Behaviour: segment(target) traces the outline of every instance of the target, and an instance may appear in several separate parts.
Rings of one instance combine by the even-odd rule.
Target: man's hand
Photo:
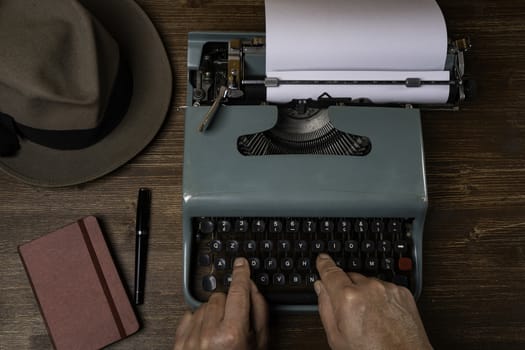
[[[227,295],[220,293],[214,293],[206,304],[202,305],[194,314],[187,312],[184,316],[177,329],[174,350],[212,349],[242,350],[251,349],[266,349],[268,339],[268,308],[264,298],[250,278],[250,269],[245,258],[237,258],[234,263],[232,281]]]
[[[325,329],[330,347],[335,350],[342,349],[432,349],[427,337],[412,295],[406,288],[372,278],[368,278],[358,273],[346,273],[336,266],[333,260],[327,254],[320,254],[316,262],[321,281],[316,281],[314,287],[318,295],[319,309],[320,316]]]

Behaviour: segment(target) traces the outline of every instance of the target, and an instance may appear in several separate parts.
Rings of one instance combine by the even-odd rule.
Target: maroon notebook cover
[[[56,349],[98,349],[123,338],[139,330],[139,325],[115,266],[96,218],[91,216],[20,246],[19,252],[51,338]]]

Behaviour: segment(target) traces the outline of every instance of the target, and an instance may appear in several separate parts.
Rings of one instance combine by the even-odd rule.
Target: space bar
[[[297,293],[289,292],[272,292],[274,291],[264,293],[265,298],[269,303],[276,304],[299,305],[313,305],[318,303],[318,299],[316,293],[301,292]]]

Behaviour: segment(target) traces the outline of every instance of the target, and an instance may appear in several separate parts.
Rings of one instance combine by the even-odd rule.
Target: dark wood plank
[[[430,204],[425,230],[424,253],[424,289],[419,305],[430,338],[436,349],[522,349],[525,344],[525,234],[525,40],[525,2],[509,0],[491,1],[439,0],[452,35],[470,35],[474,45],[467,59],[467,71],[478,81],[479,96],[459,113],[435,112],[423,114],[427,176]],[[116,349],[168,349],[172,347],[176,325],[186,308],[182,294],[181,182],[182,174],[183,114],[175,108],[185,104],[187,32],[203,30],[243,31],[264,31],[264,2],[244,0],[211,1],[155,0],[139,0],[163,36],[172,64],[175,77],[175,92],[172,108],[165,124],[155,141],[142,153],[122,168],[103,178],[83,185],[62,189],[45,189],[27,186],[0,173],[0,345],[0,349],[51,349],[49,339],[16,251],[17,246],[83,216],[94,214],[101,218],[124,281],[131,288],[133,277],[134,219],[136,190],[142,185],[153,189],[152,232],[146,291],[146,303],[137,309],[144,328],[137,334],[109,348]],[[327,348],[324,332],[317,315],[272,315],[272,348]]]

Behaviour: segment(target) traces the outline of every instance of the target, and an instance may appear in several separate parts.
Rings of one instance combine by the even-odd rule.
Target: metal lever
[[[199,132],[203,132],[207,129],[217,112],[220,106],[221,102],[225,99],[228,94],[229,89],[225,86],[221,86],[217,97],[214,102],[211,106],[209,110],[206,114],[198,129]]]
[[[263,85],[268,88],[278,87],[282,85],[403,85],[410,88],[416,87],[420,87],[423,85],[454,85],[454,82],[446,81],[425,80],[409,77],[404,80],[280,80],[277,78],[266,78],[263,80],[243,80],[242,85]]]

